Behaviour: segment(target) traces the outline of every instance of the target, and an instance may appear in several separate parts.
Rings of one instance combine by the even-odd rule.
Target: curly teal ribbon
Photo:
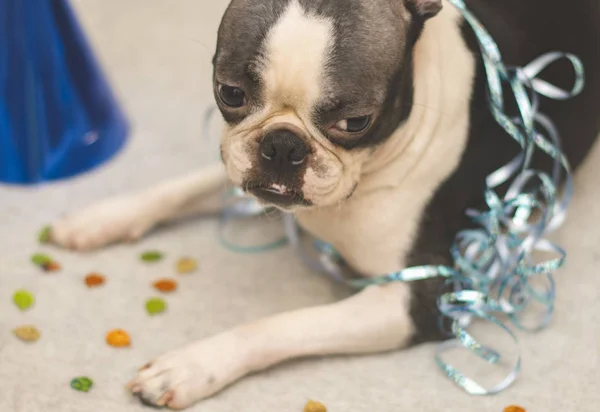
[[[297,226],[292,215],[286,215],[284,220],[287,239],[309,266],[357,289],[394,282],[410,282],[440,277],[445,278],[447,284],[454,286],[454,292],[442,294],[437,302],[441,315],[452,320],[451,332],[455,338],[440,345],[436,354],[436,362],[446,375],[469,394],[478,395],[495,394],[505,389],[515,381],[520,370],[521,358],[519,354],[512,370],[503,380],[491,388],[487,389],[442,359],[443,353],[452,348],[466,348],[489,364],[497,364],[502,357],[496,350],[482,345],[465,330],[476,317],[500,327],[518,345],[518,340],[514,332],[499,319],[498,315],[506,315],[517,329],[538,330],[548,326],[554,309],[555,289],[552,273],[563,265],[566,255],[565,251],[542,237],[560,226],[564,220],[572,192],[571,168],[560,147],[560,136],[552,121],[538,110],[539,95],[556,100],[566,100],[579,94],[585,85],[583,63],[573,54],[553,52],[540,56],[525,67],[508,68],[503,62],[497,45],[484,27],[467,8],[463,0],[449,0],[459,11],[477,36],[487,77],[490,110],[498,124],[523,148],[519,155],[486,178],[485,199],[488,210],[468,210],[467,215],[481,227],[459,232],[450,251],[455,266],[422,266],[409,268],[379,277],[363,279],[345,279],[340,266],[342,259],[331,245],[317,240],[314,244],[319,256],[315,260],[301,248]],[[576,76],[575,85],[568,92],[536,77],[548,66],[565,58],[573,65]],[[530,168],[531,159],[537,149],[554,159],[552,174]],[[530,305],[535,302],[544,306],[544,313],[535,326],[522,325],[522,316]],[[518,116],[512,118],[504,111],[503,82],[510,86],[518,105]],[[538,263],[533,263],[533,251],[554,252],[555,258]],[[509,183],[509,188],[503,198],[494,191],[504,183]],[[546,280],[543,288],[534,288],[531,282],[535,278]],[[564,183],[564,194],[559,199],[558,188]],[[537,221],[529,223],[537,211],[540,217]],[[250,212],[237,210],[238,216]]]
[[[490,108],[497,122],[522,147],[522,152],[513,160],[487,177],[486,181],[485,198],[489,211],[468,210],[467,213],[481,228],[460,231],[451,250],[455,267],[437,266],[422,266],[410,268],[380,277],[345,281],[351,286],[359,288],[401,281],[408,282],[438,277],[444,277],[457,288],[454,292],[444,294],[439,298],[438,307],[442,315],[453,320],[451,331],[455,338],[441,345],[436,354],[436,362],[448,377],[467,392],[474,395],[490,395],[504,390],[517,379],[522,359],[519,354],[511,372],[500,382],[491,388],[487,389],[442,359],[443,353],[452,348],[463,347],[489,363],[496,364],[502,359],[498,351],[482,345],[465,330],[473,318],[478,318],[498,326],[518,345],[518,338],[497,316],[506,314],[514,326],[520,329],[540,330],[549,324],[554,309],[555,289],[552,273],[562,265],[566,255],[564,251],[542,237],[563,223],[572,192],[571,168],[561,149],[559,133],[551,121],[538,110],[539,94],[554,100],[566,100],[580,93],[584,85],[583,64],[574,55],[557,52],[548,53],[536,59],[524,68],[507,68],[502,61],[498,47],[486,30],[467,8],[463,0],[448,0],[458,9],[474,31],[478,39],[487,76]],[[576,81],[571,91],[566,91],[535,77],[548,66],[561,59],[569,59],[576,73]],[[537,148],[555,160],[552,175],[530,168],[531,158]],[[523,314],[533,301],[545,306],[545,313],[534,327],[525,327],[521,321]],[[519,116],[511,118],[504,110],[503,83],[508,83],[514,94],[519,110]],[[319,242],[316,246],[329,267],[342,260],[332,248]],[[532,260],[532,253],[537,250],[554,253],[556,258],[535,264]],[[534,288],[530,281],[536,277],[546,279],[546,286],[541,289]],[[508,181],[510,187],[502,199],[494,190]],[[541,216],[536,223],[528,223],[536,210]],[[559,200],[557,191],[564,182],[564,195]]]

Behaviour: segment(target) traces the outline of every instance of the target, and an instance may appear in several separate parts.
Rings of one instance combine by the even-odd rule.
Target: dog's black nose
[[[305,162],[306,157],[309,153],[309,149],[303,140],[291,131],[283,129],[273,131],[267,134],[263,139],[260,145],[261,155],[265,164],[281,173],[292,172]]]

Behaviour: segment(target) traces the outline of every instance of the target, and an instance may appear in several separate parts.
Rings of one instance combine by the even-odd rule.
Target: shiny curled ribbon
[[[441,277],[453,291],[441,294],[437,305],[442,316],[451,320],[451,334],[455,337],[438,346],[436,362],[446,375],[469,394],[478,395],[496,394],[511,385],[517,378],[521,363],[520,353],[511,372],[499,383],[488,389],[476,382],[442,359],[442,354],[450,349],[466,348],[489,364],[498,364],[501,358],[499,352],[478,342],[466,329],[475,317],[489,322],[502,330],[518,345],[516,334],[497,317],[505,315],[517,329],[538,330],[548,326],[554,309],[555,289],[552,273],[563,265],[566,252],[543,237],[563,224],[572,193],[571,168],[561,149],[559,133],[550,119],[538,111],[540,96],[555,100],[565,100],[580,94],[584,85],[583,63],[575,55],[558,52],[544,54],[524,67],[508,68],[503,62],[497,45],[484,27],[467,8],[463,0],[450,0],[473,30],[478,40],[487,77],[489,107],[496,121],[523,149],[514,159],[488,176],[484,195],[488,210],[467,210],[467,214],[479,227],[458,232],[450,251],[455,266],[423,266],[413,267],[379,277],[349,280],[343,277],[341,266],[342,259],[331,245],[317,240],[314,245],[318,257],[314,259],[301,247],[299,231],[292,215],[284,215],[284,221],[287,240],[297,251],[307,265],[357,289],[394,282],[409,282]],[[566,91],[536,77],[548,66],[565,58],[574,68],[576,80],[572,90]],[[537,149],[554,160],[551,174],[531,168],[531,159]],[[522,321],[523,315],[534,302],[546,309],[536,325],[526,327]],[[508,84],[514,95],[518,109],[516,117],[506,114],[502,83]],[[261,207],[255,203],[252,209],[248,202],[245,210],[238,210],[224,219],[259,212]],[[533,253],[537,251],[553,253],[555,258],[537,263],[533,261]],[[496,188],[507,183],[509,188],[503,196],[498,195]],[[534,278],[543,281],[543,286],[533,287]],[[557,191],[563,186],[562,197]]]

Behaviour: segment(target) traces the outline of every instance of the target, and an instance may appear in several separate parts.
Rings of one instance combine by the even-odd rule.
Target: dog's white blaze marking
[[[266,39],[265,46],[265,58],[263,69],[261,74],[265,85],[265,100],[271,104],[290,107],[300,111],[308,111],[321,95],[321,88],[324,79],[327,60],[333,41],[333,26],[331,21],[319,16],[311,15],[304,11],[297,0],[292,0],[278,22],[273,26]]]

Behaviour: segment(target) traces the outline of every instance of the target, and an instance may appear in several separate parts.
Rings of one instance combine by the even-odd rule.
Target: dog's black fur
[[[600,48],[597,43],[600,38],[600,3],[593,0],[574,0],[567,2],[559,0],[467,0],[467,5],[489,30],[499,46],[506,65],[523,66],[542,54],[551,51],[562,51],[575,54],[583,61],[586,72],[586,86],[582,94],[569,101],[558,101],[542,98],[540,110],[551,117],[561,134],[563,149],[574,170],[582,163],[600,132]],[[467,208],[484,208],[484,180],[486,176],[508,162],[517,155],[519,147],[496,122],[489,109],[486,91],[486,78],[482,61],[479,59],[471,103],[471,123],[468,144],[458,168],[437,191],[425,210],[417,239],[407,262],[408,266],[428,264],[452,264],[449,249],[458,231],[474,224],[464,215]],[[411,312],[417,332],[413,339],[415,343],[444,338],[436,322],[439,316],[436,303],[440,290],[440,281],[414,282]],[[569,64],[558,64],[539,76],[567,90],[573,85],[573,70]],[[474,54],[479,55],[480,51],[473,30],[464,22],[463,32],[465,40]],[[550,171],[550,160],[545,156],[534,159],[533,167]]]

